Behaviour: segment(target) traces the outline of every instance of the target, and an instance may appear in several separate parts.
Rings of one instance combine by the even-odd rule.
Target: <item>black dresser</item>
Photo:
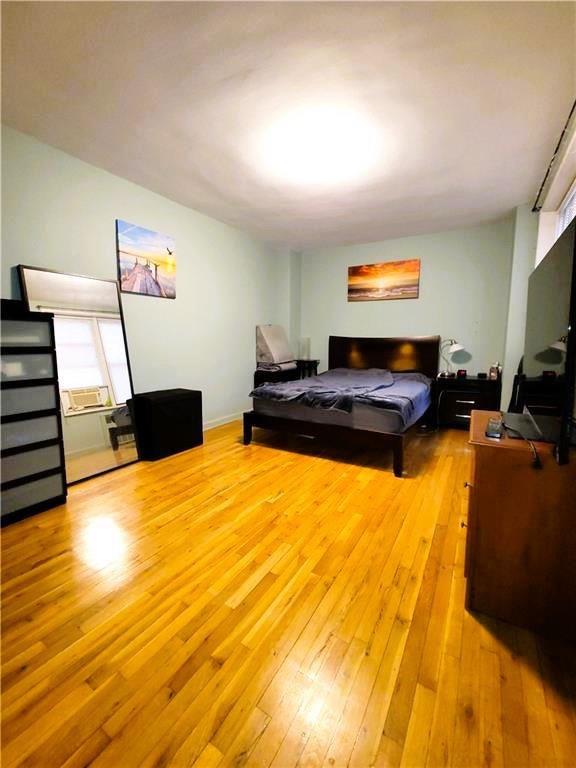
[[[469,430],[471,414],[472,410],[500,411],[501,379],[481,379],[474,377],[465,378],[439,378],[434,380],[432,388],[434,417],[438,427],[451,427]]]
[[[1,495],[2,508],[1,521],[3,525],[64,502],[67,493],[53,320],[52,314],[28,311],[24,302],[1,300],[1,388],[2,392],[1,457],[2,472]]]

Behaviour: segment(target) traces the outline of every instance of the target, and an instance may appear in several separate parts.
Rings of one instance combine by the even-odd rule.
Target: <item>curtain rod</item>
[[[87,310],[68,308],[53,307],[38,304],[35,309],[42,311],[47,311],[55,314],[62,315],[88,317],[109,317],[120,318],[119,312],[108,310]]]
[[[547,181],[551,172],[552,167],[555,161],[571,120],[576,108],[576,101],[574,101],[568,117],[557,144],[543,180],[538,191],[538,193],[531,212],[538,212],[542,209],[542,204],[539,205],[539,201]]]

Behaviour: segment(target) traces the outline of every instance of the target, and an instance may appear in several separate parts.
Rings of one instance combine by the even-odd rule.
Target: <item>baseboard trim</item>
[[[109,442],[94,445],[83,448],[79,450],[72,451],[68,451],[65,456],[74,457],[78,457],[91,454],[96,452],[101,451],[108,449],[113,450]]]
[[[214,419],[205,422],[203,426],[204,431],[236,421],[241,420],[243,412],[239,412]]]

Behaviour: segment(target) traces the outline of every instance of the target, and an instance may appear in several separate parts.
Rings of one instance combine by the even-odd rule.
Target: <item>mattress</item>
[[[253,401],[255,412],[264,415],[289,419],[308,421],[313,423],[338,425],[360,430],[364,430],[377,432],[398,433],[405,431],[403,420],[400,414],[396,412],[363,404],[354,403],[350,413],[333,409],[326,410],[314,408],[297,403],[265,400],[254,396]]]
[[[263,384],[252,391],[255,413],[289,419],[344,426],[361,430],[399,433],[405,431],[421,417],[430,406],[430,379],[416,372],[396,373],[381,369],[339,369],[330,370],[317,376],[297,381]]]

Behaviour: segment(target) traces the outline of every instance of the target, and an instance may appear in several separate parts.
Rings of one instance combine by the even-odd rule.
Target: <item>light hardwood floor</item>
[[[543,643],[528,632],[465,612],[463,567],[469,452],[466,433],[447,431],[429,438],[415,438],[407,449],[408,478],[395,479],[387,456],[355,451],[321,452],[306,439],[259,435],[260,443],[241,446],[239,423],[209,431],[204,446],[160,462],[137,464],[71,488],[68,504],[3,530],[3,766],[223,766],[462,766],[576,766],[576,683],[573,654],[558,644]]]

